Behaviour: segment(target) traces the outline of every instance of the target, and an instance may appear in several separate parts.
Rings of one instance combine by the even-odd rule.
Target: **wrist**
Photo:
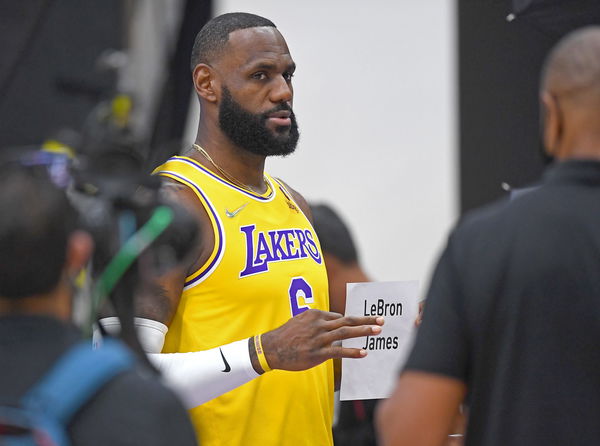
[[[266,372],[271,371],[274,367],[271,366],[271,362],[267,360],[266,353],[264,349],[264,340],[265,336],[261,334],[252,337],[248,339],[248,347],[252,366],[257,373],[262,374]]]
[[[261,366],[258,357],[256,350],[254,341],[254,337],[250,337],[249,339],[248,337],[248,349],[252,366],[256,373],[260,374],[261,375],[265,372]]]
[[[257,354],[258,360],[262,369],[266,372],[272,370],[270,365],[266,358],[262,343],[262,334],[254,335],[254,341],[255,349]]]

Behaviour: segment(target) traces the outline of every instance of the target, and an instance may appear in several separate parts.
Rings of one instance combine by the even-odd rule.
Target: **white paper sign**
[[[342,359],[342,378],[340,392],[340,400],[376,399],[389,397],[397,380],[399,370],[404,364],[412,346],[415,329],[415,322],[418,312],[418,281],[406,281],[402,282],[347,283],[346,316],[376,315],[384,317],[385,321],[382,331],[379,335],[345,340],[342,343],[344,347],[363,348],[368,351],[367,357],[360,359]]]

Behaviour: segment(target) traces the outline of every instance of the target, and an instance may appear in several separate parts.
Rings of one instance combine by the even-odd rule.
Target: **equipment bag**
[[[29,390],[21,400],[19,407],[0,406],[0,446],[67,446],[71,443],[67,433],[67,426],[72,417],[106,384],[122,371],[132,368],[134,361],[132,353],[119,341],[112,339],[105,339],[101,348],[93,351],[89,341],[81,342],[66,352],[42,379]]]

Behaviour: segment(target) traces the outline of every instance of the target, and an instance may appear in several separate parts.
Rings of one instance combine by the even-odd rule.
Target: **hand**
[[[419,304],[417,317],[415,321],[415,326],[418,327],[421,325],[423,316],[424,303],[422,300]]]
[[[268,364],[273,369],[296,371],[309,369],[329,359],[336,358],[361,358],[367,355],[366,350],[354,348],[343,348],[340,343],[333,342],[351,338],[376,335],[380,333],[384,321],[382,317],[367,316],[361,317],[344,317],[337,313],[310,309],[287,321],[283,326],[262,335],[262,344]]]

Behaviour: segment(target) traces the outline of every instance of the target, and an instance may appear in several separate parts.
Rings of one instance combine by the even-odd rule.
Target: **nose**
[[[271,91],[270,98],[273,103],[280,103],[284,102],[291,103],[293,98],[293,89],[291,83],[282,76],[278,76],[274,81],[273,87]]]

